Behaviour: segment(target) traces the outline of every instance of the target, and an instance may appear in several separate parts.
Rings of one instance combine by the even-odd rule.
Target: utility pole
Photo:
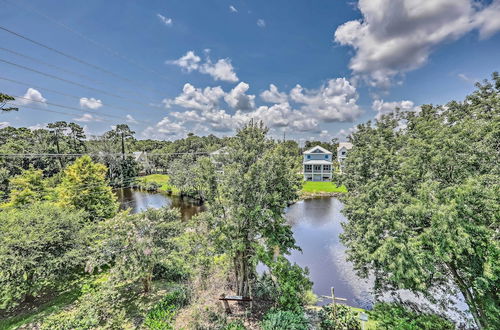
[[[125,157],[125,150],[124,137],[124,133],[122,130],[121,135],[121,146],[122,158],[124,161]]]

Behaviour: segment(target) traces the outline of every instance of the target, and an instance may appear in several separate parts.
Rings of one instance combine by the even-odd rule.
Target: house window
[[[314,171],[321,171],[321,165],[314,165]]]
[[[323,165],[323,171],[331,171],[331,165]]]
[[[311,155],[307,155],[307,159],[311,159]]]
[[[312,165],[305,165],[305,172],[311,172],[312,170]]]
[[[325,155],[325,159],[328,159],[328,155]]]
[[[343,155],[346,155],[346,153],[347,152],[343,151],[342,150],[341,155],[345,156]]]

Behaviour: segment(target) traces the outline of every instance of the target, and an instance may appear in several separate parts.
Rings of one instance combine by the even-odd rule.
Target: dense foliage
[[[382,329],[391,329],[410,330],[414,329],[431,330],[451,330],[455,328],[454,324],[450,321],[436,315],[412,311],[404,306],[396,304],[386,303],[377,303],[372,311],[368,312],[371,318],[377,321],[377,326]]]
[[[348,246],[347,254],[361,276],[374,274],[375,288],[379,292],[390,290],[407,289],[423,293],[432,299],[436,288],[450,292],[460,290],[479,328],[498,328],[500,308],[498,293],[500,270],[498,262],[500,254],[499,226],[500,206],[500,75],[494,74],[493,81],[478,85],[478,89],[463,102],[450,102],[446,107],[426,105],[417,113],[396,113],[385,116],[374,124],[370,123],[359,125],[351,140],[354,145],[345,164],[343,181],[348,191],[343,212],[349,220],[344,226],[343,242]]]
[[[321,329],[326,330],[342,330],[344,329],[357,330],[361,329],[361,324],[356,313],[348,306],[340,304],[331,304],[323,306],[323,307],[319,314],[320,318],[320,325]]]
[[[77,209],[85,210],[91,220],[97,220],[109,218],[116,214],[118,207],[115,196],[108,184],[106,178],[106,167],[98,163],[94,163],[89,156],[83,156],[65,169],[61,184],[57,187],[58,197],[58,204],[64,207],[69,207]]]
[[[283,329],[294,330],[305,330],[310,328],[309,322],[304,316],[303,312],[294,312],[286,310],[270,310],[264,317],[261,326],[263,330],[279,330]]]
[[[125,212],[121,213],[114,217],[103,221],[98,224],[91,239],[91,256],[87,264],[87,271],[92,272],[105,266],[112,266],[111,273],[120,281],[141,282],[144,292],[148,293],[151,289],[155,265],[161,264],[176,247],[173,239],[180,234],[179,213],[175,210],[163,208],[158,210],[150,209],[139,214],[129,215]]]
[[[157,330],[163,329],[167,330],[170,329],[174,329],[172,324],[177,310],[181,308],[187,304],[189,298],[185,288],[177,288],[170,292],[148,312],[145,319],[144,324],[148,329],[152,329]]]
[[[83,269],[82,243],[80,233],[83,226],[84,213],[66,210],[47,203],[37,203],[18,209],[14,208],[5,210],[0,213],[0,309],[10,308],[22,302],[29,302],[48,290],[63,287],[66,283],[75,273]]]

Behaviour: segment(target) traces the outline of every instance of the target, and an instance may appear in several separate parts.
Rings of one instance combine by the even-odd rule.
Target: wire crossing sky
[[[108,1],[62,2],[55,0],[0,0],[0,92],[15,96],[20,111],[0,114],[0,128],[8,126],[42,127],[48,123],[63,119],[81,124],[89,135],[101,134],[117,124],[126,123],[137,133],[137,138],[178,139],[190,132],[201,135],[214,134],[226,137],[251,119],[264,121],[274,136],[286,136],[295,139],[344,140],[357,124],[375,119],[398,108],[404,111],[419,111],[421,104],[443,104],[451,100],[461,100],[474,89],[475,82],[489,77],[493,71],[500,71],[500,0],[426,0],[417,2],[413,0],[309,1],[193,1]]]

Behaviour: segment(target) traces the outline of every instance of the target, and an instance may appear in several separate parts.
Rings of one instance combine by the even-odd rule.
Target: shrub
[[[241,320],[235,320],[230,322],[222,329],[225,330],[245,330],[246,328]]]
[[[84,213],[69,211],[48,203],[35,203],[19,209],[10,209],[0,213],[0,309],[8,309],[15,306],[24,301],[30,301],[49,290],[55,290],[65,285],[83,266],[83,246],[80,233],[83,226]]]
[[[394,303],[377,303],[372,311],[369,312],[370,316],[377,321],[381,328],[390,329],[411,329],[446,330],[455,328],[452,322],[435,314],[423,313],[415,312],[402,305]]]
[[[158,303],[154,306],[152,310],[148,312],[144,324],[148,329],[166,329],[164,330],[174,329],[172,324],[175,317],[177,311],[188,303],[189,299],[187,289],[180,287],[169,293]]]
[[[336,304],[330,304],[323,307],[319,314],[320,320],[320,325],[321,329],[330,330],[344,329],[348,329],[352,330],[361,329],[360,320],[359,322],[357,314],[349,307],[344,305]]]
[[[82,329],[122,329],[130,327],[130,323],[127,317],[126,312],[127,298],[122,295],[119,286],[108,278],[104,278],[102,282],[100,281],[89,285],[85,285],[82,289],[83,294],[75,303],[73,307],[51,315],[45,318],[40,326],[40,330],[59,330]]]
[[[306,303],[306,298],[312,287],[312,283],[308,278],[308,271],[295,264],[292,265],[285,257],[279,257],[271,266],[271,272],[276,280],[277,305],[280,309],[285,310],[295,311],[299,312]]]
[[[264,317],[263,321],[261,322],[261,326],[263,330],[279,330],[283,329],[292,330],[296,330],[309,329],[309,325],[307,320],[302,312],[295,312],[284,310],[270,310]]]

